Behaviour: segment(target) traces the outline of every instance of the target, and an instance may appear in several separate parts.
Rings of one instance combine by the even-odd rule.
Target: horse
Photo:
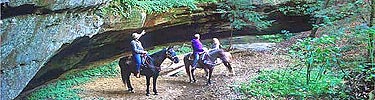
[[[199,60],[198,59],[198,64],[196,68],[201,68],[205,70],[206,74],[207,77],[208,75],[207,85],[210,85],[211,83],[212,71],[213,73],[214,66],[218,65],[219,64],[214,64],[211,62],[216,62],[217,58],[220,58],[225,66],[226,66],[230,73],[234,74],[234,73],[231,66],[230,61],[231,63],[231,54],[228,52],[226,52],[222,49],[213,49],[215,50],[210,50],[206,55],[206,59],[202,60],[201,56]],[[192,56],[192,53],[189,53],[185,55],[184,58],[183,57],[186,73],[187,73],[189,77],[189,81],[190,83],[194,83],[196,82],[195,78],[194,73],[195,68],[190,68],[192,67],[193,59],[189,58]],[[212,63],[205,63],[204,64],[205,60]]]
[[[169,48],[165,48],[157,52],[152,54],[148,57],[146,57],[146,61],[145,62],[147,66],[142,66],[141,69],[141,75],[147,76],[146,77],[146,84],[147,86],[146,91],[146,95],[148,96],[150,95],[149,88],[151,76],[153,79],[153,89],[154,95],[158,95],[158,93],[156,89],[156,82],[159,75],[160,70],[160,66],[165,59],[167,58],[174,62],[174,63],[178,63],[179,61],[178,56],[177,58],[176,53],[173,49],[173,47],[167,47]],[[123,83],[127,85],[128,90],[127,91],[131,93],[134,93],[133,88],[130,82],[130,77],[131,73],[135,74],[136,70],[135,68],[136,66],[134,61],[132,60],[127,60],[126,57],[124,57],[119,60],[119,64],[121,71],[121,75]]]

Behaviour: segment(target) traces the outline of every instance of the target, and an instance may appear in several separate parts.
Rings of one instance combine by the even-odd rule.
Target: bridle
[[[168,49],[166,53],[167,58],[168,58],[173,61],[177,56],[175,55],[173,56],[169,51]]]

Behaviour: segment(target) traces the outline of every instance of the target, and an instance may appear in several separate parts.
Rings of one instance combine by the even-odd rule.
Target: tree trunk
[[[318,29],[320,27],[316,27],[314,28],[313,28],[310,34],[310,37],[315,37]],[[327,8],[330,1],[331,0],[325,0],[325,4],[323,5],[322,9],[326,9]],[[323,19],[324,18],[318,18],[315,24],[318,25],[321,23],[322,23]]]
[[[375,19],[374,21],[375,16],[374,18],[375,14],[375,8],[374,10],[375,6],[375,2],[374,4],[375,0],[371,0],[370,5],[371,3],[371,9],[370,22],[368,26],[371,27],[373,26]]]
[[[368,48],[369,46],[368,53],[369,55],[368,60],[369,62],[374,63],[374,55],[375,57],[374,50],[374,33],[369,32],[368,34],[370,35],[368,36],[369,40],[368,43],[369,41]],[[375,22],[374,23],[375,19],[374,20],[375,16],[375,0],[371,0],[371,11],[370,20],[369,27],[372,28],[372,27]],[[372,66],[370,67],[373,67],[373,63]]]
[[[231,29],[231,34],[230,39],[229,43],[230,41],[230,45],[227,51],[232,51],[233,49],[233,29]]]

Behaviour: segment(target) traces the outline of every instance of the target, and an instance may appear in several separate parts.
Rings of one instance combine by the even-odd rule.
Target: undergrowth
[[[31,100],[36,100],[55,99],[59,100],[64,99],[72,99],[76,100],[81,98],[77,95],[81,90],[82,89],[74,89],[71,87],[88,82],[93,78],[104,77],[112,77],[116,76],[119,72],[118,68],[117,70],[118,65],[118,61],[117,60],[108,64],[90,68],[86,70],[78,70],[70,72],[62,76],[63,77],[59,80],[46,86],[31,93],[27,98]]]
[[[306,84],[306,69],[295,70],[285,69],[279,69],[281,70],[261,71],[257,77],[253,79],[248,82],[242,83],[238,89],[242,93],[251,97],[256,97],[281,98],[279,97],[286,98],[290,97],[297,98],[308,98],[315,99],[319,98],[323,99],[334,98],[345,98],[346,94],[339,89],[343,86],[343,78],[342,80],[343,75],[337,74],[332,73],[334,72],[328,72],[323,76],[318,76],[319,71],[317,70],[312,71],[312,75],[313,79],[312,79],[310,84]]]

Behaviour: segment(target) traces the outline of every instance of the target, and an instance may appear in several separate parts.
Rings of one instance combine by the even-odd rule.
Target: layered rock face
[[[54,54],[58,53],[63,44],[71,43],[75,38],[86,36],[91,37],[99,32],[100,27],[103,23],[103,19],[97,16],[91,11],[75,11],[75,10],[92,6],[96,6],[107,2],[110,0],[10,0],[6,13],[2,13],[2,17],[9,17],[2,20],[0,33],[1,37],[1,73],[0,77],[1,81],[1,99],[3,100],[14,99],[19,94],[38,71]],[[32,5],[36,7],[30,9],[47,9],[52,12],[45,14],[38,14],[31,12],[29,14],[17,15],[17,12],[23,12],[16,9],[12,9],[26,5]],[[59,10],[67,10],[57,12]],[[3,16],[5,15],[12,15],[10,16]],[[16,14],[9,14],[14,13]]]

